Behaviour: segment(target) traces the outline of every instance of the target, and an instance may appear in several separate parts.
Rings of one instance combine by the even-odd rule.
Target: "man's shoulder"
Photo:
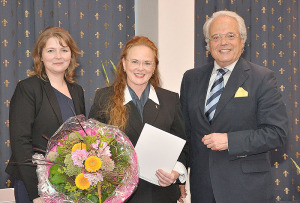
[[[267,67],[260,65],[259,65],[255,63],[242,58],[240,60],[241,67],[242,67],[246,70],[248,70],[253,73],[253,74],[258,76],[262,76],[270,74],[274,73],[273,72],[273,71]]]
[[[244,65],[251,67],[253,69],[260,70],[264,70],[271,71],[271,70],[264,66],[258,64],[254,62],[252,62],[243,58],[240,58],[239,61],[242,66],[246,66]]]

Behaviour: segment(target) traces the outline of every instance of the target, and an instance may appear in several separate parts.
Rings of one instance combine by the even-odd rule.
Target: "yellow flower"
[[[85,178],[83,173],[79,173],[81,174],[78,174],[75,180],[75,183],[78,188],[82,190],[88,189],[90,186],[90,184],[87,178]]]
[[[75,144],[72,148],[72,152],[75,152],[77,150],[86,149],[86,144],[82,143],[79,143]]]
[[[85,169],[89,172],[95,172],[101,168],[102,162],[97,156],[92,156],[88,157],[85,161]]]

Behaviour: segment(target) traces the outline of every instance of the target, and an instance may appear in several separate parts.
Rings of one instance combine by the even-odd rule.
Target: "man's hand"
[[[172,184],[176,181],[179,176],[179,173],[175,171],[173,171],[170,173],[168,173],[162,170],[163,169],[158,169],[156,173],[156,177],[157,176],[159,181],[158,181],[160,186],[165,187],[166,187]]]
[[[185,187],[185,185],[179,184],[179,187],[181,195],[178,200],[180,203],[184,203],[184,199],[187,195]]]
[[[228,148],[228,137],[227,133],[211,133],[213,134],[206,135],[202,138],[202,142],[209,148],[212,150],[218,151],[227,150]]]

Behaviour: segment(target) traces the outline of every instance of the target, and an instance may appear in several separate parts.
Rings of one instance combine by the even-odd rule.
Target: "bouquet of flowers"
[[[68,119],[56,132],[49,140],[45,157],[41,154],[34,154],[33,161],[37,166],[37,171],[39,182],[38,186],[40,195],[47,202],[103,202],[107,203],[118,202],[124,202],[132,193],[137,186],[138,180],[138,168],[137,157],[133,147],[128,137],[114,126],[104,124],[92,119],[86,120],[82,114]]]

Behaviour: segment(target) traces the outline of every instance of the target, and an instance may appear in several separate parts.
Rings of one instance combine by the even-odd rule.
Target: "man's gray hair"
[[[244,46],[247,39],[247,31],[245,23],[243,18],[236,13],[231,11],[227,11],[223,10],[224,11],[220,11],[213,13],[213,14],[205,23],[203,26],[203,33],[205,38],[206,44],[207,42],[206,48],[209,52],[210,51],[209,42],[209,37],[210,39],[209,33],[209,29],[212,22],[212,21],[221,16],[226,16],[234,18],[237,21],[240,37],[244,39]]]

